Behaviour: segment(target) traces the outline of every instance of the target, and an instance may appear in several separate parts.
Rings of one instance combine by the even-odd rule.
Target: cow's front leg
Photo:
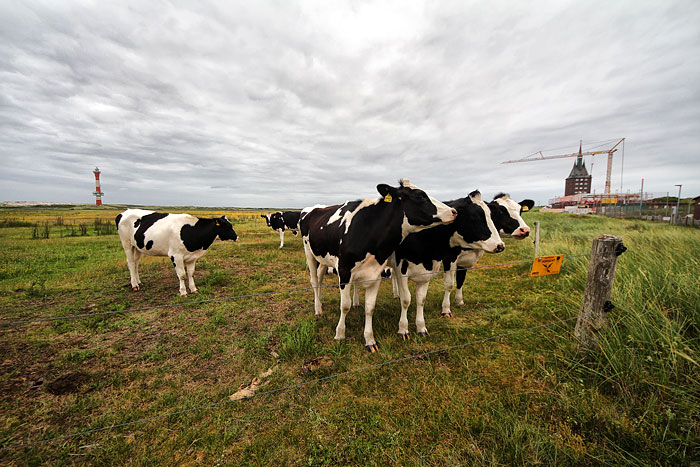
[[[374,338],[372,323],[373,313],[376,302],[376,298],[380,287],[380,281],[370,282],[365,291],[365,321],[364,336],[367,350],[373,353],[378,352],[378,347]]]
[[[351,299],[350,284],[341,282],[340,289],[340,317],[336,329],[335,340],[341,340],[345,339],[345,320],[348,313],[351,307]]]
[[[398,293],[400,298],[401,308],[401,312],[398,329],[398,333],[403,340],[407,340],[409,336],[407,312],[411,302],[411,296],[408,284],[408,277],[405,275],[397,275],[398,268],[394,268],[392,275],[396,277]]]
[[[467,271],[465,267],[458,267],[456,273],[456,290],[455,301],[457,305],[464,305],[462,287],[464,283]]]
[[[454,267],[450,267],[450,269],[445,269],[444,274],[444,296],[442,304],[442,316],[450,318],[452,317],[450,306],[450,294],[452,290],[454,283]]]
[[[429,334],[425,324],[424,313],[424,305],[426,298],[428,290],[429,285],[429,281],[422,282],[416,283],[416,326],[418,334],[424,336],[428,336]]]
[[[179,291],[181,296],[186,296],[187,292],[185,283],[186,275],[186,271],[183,256],[171,256],[173,264],[174,264],[176,273],[179,280]]]
[[[196,287],[194,280],[195,265],[195,261],[192,261],[185,264],[188,278],[188,281],[189,289],[191,293],[198,293],[198,289]]]
[[[280,249],[283,248],[284,244],[284,230],[282,229],[278,229],[278,230],[280,237],[280,245],[279,247]]]

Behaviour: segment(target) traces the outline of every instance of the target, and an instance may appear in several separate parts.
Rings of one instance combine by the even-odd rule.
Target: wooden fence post
[[[539,256],[539,251],[540,231],[540,223],[539,221],[535,221],[535,238],[534,242],[535,246],[535,250],[534,256],[537,257]]]
[[[606,234],[601,234],[594,238],[593,242],[586,287],[581,308],[578,317],[574,333],[579,342],[579,346],[586,349],[593,349],[597,347],[597,336],[600,331],[607,326],[608,320],[607,313],[614,307],[609,300],[617,265],[617,257],[626,250],[620,237]]]

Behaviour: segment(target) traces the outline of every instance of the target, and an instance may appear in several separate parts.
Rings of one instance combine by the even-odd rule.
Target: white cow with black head
[[[284,234],[285,230],[291,230],[294,236],[297,236],[298,226],[301,212],[297,211],[278,211],[270,214],[261,214],[261,217],[265,218],[267,226],[278,232],[280,236],[280,250],[284,245]]]
[[[405,179],[401,179],[398,188],[381,183],[376,189],[382,197],[347,202],[341,205],[327,206],[315,206],[302,211],[300,226],[307,263],[314,292],[315,315],[320,315],[322,310],[320,285],[328,267],[334,267],[338,272],[340,287],[340,317],[336,330],[335,339],[345,339],[345,318],[351,307],[351,293],[349,284],[354,283],[365,288],[365,322],[364,335],[366,347],[370,352],[376,352],[378,348],[373,334],[372,317],[380,284],[381,274],[394,250],[407,235],[435,225],[451,222],[456,218],[456,211],[428,195]]]
[[[131,278],[132,290],[139,290],[141,283],[139,278],[138,267],[142,254],[153,256],[167,256],[171,259],[180,283],[179,291],[182,296],[188,295],[184,278],[189,275],[189,288],[191,293],[198,293],[194,281],[195,263],[215,241],[228,240],[237,241],[238,237],[229,221],[223,215],[219,218],[200,218],[187,214],[170,214],[138,209],[128,209],[116,217],[117,228],[126,256]]]

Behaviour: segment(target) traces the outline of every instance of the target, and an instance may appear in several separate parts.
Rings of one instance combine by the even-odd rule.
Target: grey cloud
[[[624,189],[636,189],[643,176],[648,190],[663,194],[675,183],[684,183],[684,191],[700,195],[700,182],[687,175],[700,170],[697,154],[700,117],[700,6],[691,1],[606,3],[544,2],[531,5],[446,2],[417,4],[368,2],[327,4],[277,2],[202,4],[151,2],[101,2],[98,7],[69,3],[0,4],[0,145],[4,166],[0,199],[91,202],[92,167],[101,166],[105,202],[295,207],[374,195],[376,183],[393,183],[406,176],[439,198],[453,198],[479,187],[487,197],[505,189],[516,198],[532,197],[541,202],[561,193],[571,160],[500,166],[499,162],[548,148],[626,136]],[[594,188],[603,190],[603,159],[594,165]],[[619,190],[620,157],[615,158],[616,186]]]

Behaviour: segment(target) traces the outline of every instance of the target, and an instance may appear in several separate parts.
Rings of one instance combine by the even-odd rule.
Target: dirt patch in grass
[[[87,373],[81,372],[72,372],[61,376],[48,383],[46,386],[46,390],[53,395],[64,395],[64,394],[77,392],[82,385],[88,381],[89,381],[90,377]]]

